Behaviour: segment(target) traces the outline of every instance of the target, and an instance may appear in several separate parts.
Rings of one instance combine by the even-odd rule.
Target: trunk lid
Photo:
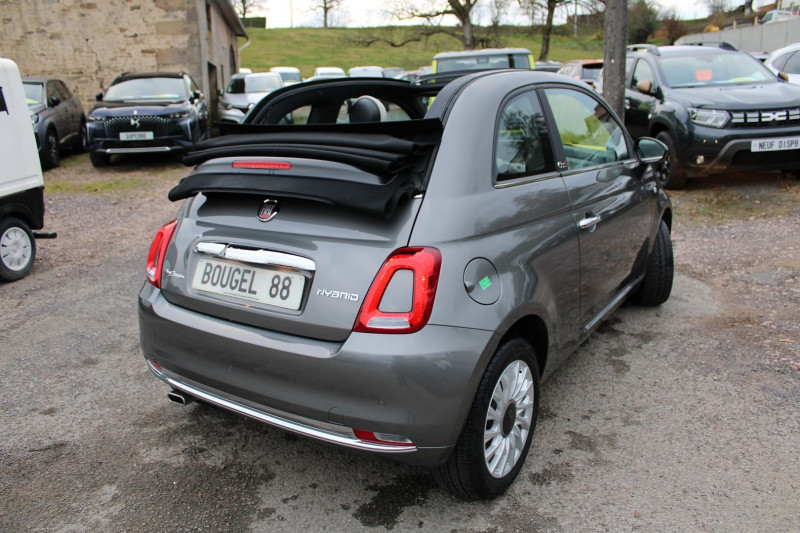
[[[162,293],[169,302],[200,313],[280,333],[341,342],[350,334],[365,296],[378,270],[392,251],[407,244],[421,200],[418,180],[370,173],[345,163],[311,159],[250,156],[246,158],[226,157],[206,161],[169,194],[171,198],[189,197],[178,216],[178,225],[164,261]],[[248,168],[237,167],[243,160]]]

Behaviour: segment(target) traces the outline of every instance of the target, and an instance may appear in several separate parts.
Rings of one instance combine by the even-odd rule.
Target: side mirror
[[[652,87],[652,82],[648,80],[640,80],[636,85],[636,89],[645,94],[650,94]]]
[[[635,147],[637,158],[642,162],[648,164],[655,164],[663,161],[668,151],[667,146],[659,140],[647,137],[642,137],[635,142]]]
[[[785,72],[781,71],[777,73],[777,77],[786,82],[789,82],[789,77]]]
[[[56,107],[61,103],[60,99],[56,96],[51,96],[49,100],[49,103],[51,107]]]
[[[101,92],[99,93],[97,93],[95,97],[97,102],[102,101],[103,95],[103,93]]]
[[[192,90],[192,100],[196,102],[197,101],[198,101],[203,98],[203,94],[202,92],[198,90],[194,90],[193,92]]]

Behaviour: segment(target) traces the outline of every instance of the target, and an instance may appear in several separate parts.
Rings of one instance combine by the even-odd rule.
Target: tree
[[[666,31],[668,43],[669,45],[673,45],[679,38],[687,34],[688,30],[686,24],[676,17],[674,10],[667,10],[663,16],[663,26]]]
[[[603,96],[620,119],[624,120],[624,101],[626,50],[627,9],[626,0],[606,0],[605,21],[604,25],[605,33],[605,45],[603,75]]]
[[[235,10],[241,18],[247,18],[248,14],[255,8],[263,7],[266,1],[267,0],[233,0],[232,3]]]
[[[465,50],[471,50],[475,48],[475,40],[471,18],[473,10],[480,0],[441,0],[433,2],[424,2],[428,6],[424,8],[419,8],[415,0],[401,0],[394,11],[396,19],[423,19],[430,25],[439,26],[442,18],[448,15],[454,15],[459,22],[461,31],[459,37]],[[442,32],[449,33],[444,30]]]
[[[342,0],[317,0],[314,5],[313,9],[318,11],[321,10],[323,14],[323,28],[329,28],[329,16],[331,11],[337,9],[341,6]]]
[[[709,10],[711,15],[715,15],[724,13],[728,10],[729,0],[705,0],[704,3]],[[752,2],[745,2],[749,4],[752,6]]]
[[[658,12],[645,0],[635,0],[630,6],[628,14],[627,27],[627,34],[629,42],[634,43],[644,43],[657,27],[658,19]]]

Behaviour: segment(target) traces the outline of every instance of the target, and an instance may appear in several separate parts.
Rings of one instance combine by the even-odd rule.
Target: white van
[[[43,178],[37,148],[23,86],[17,65],[9,59],[0,58],[0,160],[4,162],[0,168],[0,281],[15,281],[25,276],[33,266],[36,250],[33,230],[41,230],[44,222]],[[40,234],[41,237],[54,237],[56,234]]]

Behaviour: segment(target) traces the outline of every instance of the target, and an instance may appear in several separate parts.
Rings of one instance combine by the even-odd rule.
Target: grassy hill
[[[401,67],[411,70],[430,64],[434,54],[441,51],[463,49],[459,40],[445,35],[435,35],[397,48],[381,42],[366,46],[359,43],[376,35],[398,42],[408,37],[412,29],[406,28],[315,28],[269,29],[248,28],[252,43],[241,52],[241,65],[256,71],[264,71],[273,66],[294,66],[300,69],[304,77],[311,76],[316,66],[338,66],[347,69],[354,66],[367,65],[378,65],[384,67]],[[574,38],[554,35],[551,41],[549,59],[558,60],[599,58],[603,56],[603,40],[592,36]],[[529,48],[538,59],[541,46],[541,34],[532,35],[528,28],[503,27],[498,46]]]

